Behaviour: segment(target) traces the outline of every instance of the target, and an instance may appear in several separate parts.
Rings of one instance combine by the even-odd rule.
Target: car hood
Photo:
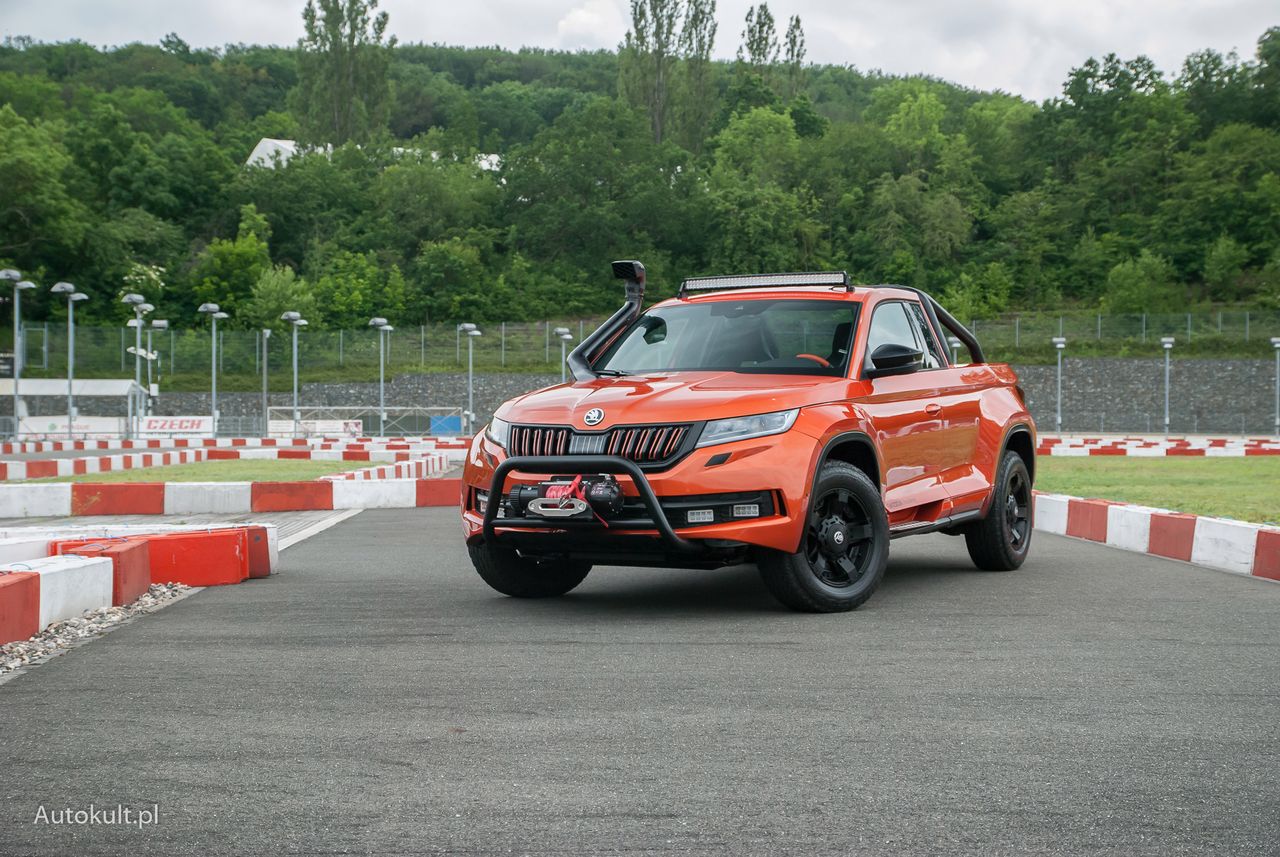
[[[772,412],[844,399],[850,382],[846,379],[791,375],[751,374],[706,371],[602,378],[553,386],[512,399],[498,409],[495,416],[516,424],[569,425],[579,429],[602,430],[619,425],[692,422]],[[597,408],[605,412],[602,421],[588,427],[584,419],[588,412]]]

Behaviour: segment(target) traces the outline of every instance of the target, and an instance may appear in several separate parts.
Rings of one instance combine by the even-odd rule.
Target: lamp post
[[[270,328],[265,328],[261,330],[262,342],[262,411],[263,415],[262,436],[266,437],[269,433],[269,408],[268,385],[268,344],[272,332]]]
[[[1165,353],[1164,370],[1165,385],[1164,394],[1164,433],[1167,438],[1170,428],[1170,367],[1171,351],[1175,343],[1175,337],[1162,337],[1160,341]]]
[[[367,324],[377,332],[379,351],[379,437],[385,437],[385,424],[386,420],[385,399],[385,332],[390,329],[387,319],[380,317],[373,317]]]
[[[468,338],[468,401],[466,417],[467,421],[467,430],[470,434],[474,429],[474,398],[473,393],[474,387],[473,380],[474,376],[473,365],[473,350],[474,338],[483,334],[473,323],[460,324],[458,329],[466,334]]]
[[[565,342],[571,338],[569,329],[564,327],[558,327],[553,330],[554,335],[561,340],[562,359],[561,364],[562,375],[561,382],[564,383],[566,379],[565,362]]]
[[[130,305],[136,317],[129,321],[128,326],[135,328],[135,344],[133,352],[135,358],[135,382],[136,388],[141,389],[142,379],[142,339],[143,315],[155,308],[147,303],[142,295],[135,293],[127,293],[122,297],[121,302]],[[130,436],[136,436],[142,401],[132,409],[130,432]]]
[[[76,302],[88,299],[86,294],[76,291],[73,284],[66,282],[59,282],[50,289],[53,294],[66,294],[68,317],[68,366],[67,370],[68,438],[74,439],[73,425],[75,416],[73,386],[75,354],[75,335],[74,306]]]
[[[1062,389],[1063,367],[1063,354],[1067,340],[1063,337],[1053,337],[1051,341],[1055,348],[1057,356],[1057,397],[1055,425],[1055,430],[1059,435],[1062,431]]]
[[[20,435],[19,406],[19,386],[24,353],[21,325],[20,298],[21,291],[35,287],[34,283],[21,279],[21,273],[15,269],[0,270],[0,279],[11,282],[13,287],[14,332],[13,363],[13,417],[14,421],[13,436],[16,441]]]
[[[153,332],[157,330],[163,331],[168,329],[169,325],[168,320],[162,319],[153,319],[147,330],[147,351],[154,356],[149,361],[147,365],[147,388],[149,396],[153,383],[152,362],[158,360],[158,352],[153,351]],[[157,380],[159,376],[159,369],[157,366],[155,372]]]
[[[1275,407],[1274,430],[1276,436],[1280,439],[1280,337],[1272,337],[1270,341],[1275,351]]]
[[[292,327],[292,359],[293,381],[292,392],[294,433],[295,437],[298,433],[300,418],[298,380],[298,332],[299,328],[307,325],[307,321],[301,317],[301,314],[295,311],[287,311],[281,315],[281,320],[288,322]]]
[[[953,336],[954,337],[949,337],[948,342],[951,349],[952,357],[952,364],[954,365],[958,364],[958,351],[962,344],[960,340]]]
[[[217,437],[218,425],[217,386],[218,343],[217,330],[217,321],[228,317],[227,313],[221,312],[218,303],[203,303],[198,307],[198,312],[208,315],[211,320],[211,412],[212,430],[213,436]]]
[[[566,331],[566,332],[560,335],[562,356],[561,357],[561,383],[565,383],[567,379],[567,371],[566,353],[567,343],[573,339],[572,335]]]

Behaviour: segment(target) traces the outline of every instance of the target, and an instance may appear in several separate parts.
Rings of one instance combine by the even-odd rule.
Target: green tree
[[[375,13],[379,0],[308,0],[303,13],[305,33],[299,44],[300,53],[298,99],[308,138],[313,142],[339,145],[351,140],[363,141],[385,125],[389,96],[387,72],[389,49],[395,47],[395,37],[385,38],[388,17],[387,12]]]
[[[1167,260],[1144,249],[1136,259],[1130,259],[1117,264],[1108,275],[1107,292],[1102,304],[1105,313],[1124,314],[1175,312],[1186,308],[1186,291],[1175,282],[1174,270]]]
[[[631,0],[631,26],[619,51],[620,89],[632,105],[646,110],[655,143],[661,143],[666,132],[668,114],[670,110],[669,97],[674,67],[678,57],[681,36],[678,28],[684,12],[682,0]]]
[[[1245,266],[1249,259],[1249,252],[1245,247],[1224,233],[1206,251],[1203,268],[1205,284],[1209,291],[1209,297],[1215,300],[1227,301],[1235,299],[1238,295],[1239,280]]]
[[[265,218],[250,204],[242,207],[240,223],[236,238],[232,240],[215,239],[199,255],[190,275],[192,284],[190,304],[186,311],[193,313],[201,302],[214,302],[231,315],[231,324],[241,326],[248,320],[240,317],[240,311],[252,296],[254,287],[264,273],[269,270],[271,262],[268,246],[270,231]]]
[[[325,319],[317,298],[310,285],[296,275],[293,269],[285,266],[272,266],[262,271],[252,288],[251,296],[243,308],[241,319],[248,327],[282,329],[288,326],[279,317],[287,311],[297,311],[313,326],[322,326]]]
[[[806,52],[805,38],[799,15],[793,15],[789,22],[784,41],[785,47],[784,62],[786,70],[786,88],[785,97],[789,100],[794,100],[803,87],[804,63]]]
[[[331,326],[348,329],[366,327],[370,318],[377,316],[385,317],[393,324],[415,323],[418,319],[405,319],[406,284],[398,266],[381,267],[372,253],[359,254],[340,250],[323,264],[321,276],[315,283],[314,292]]]

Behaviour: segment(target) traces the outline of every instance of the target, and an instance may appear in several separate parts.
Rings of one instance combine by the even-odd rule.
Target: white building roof
[[[72,383],[74,396],[127,397],[131,391],[141,393],[144,388],[137,386],[132,379],[75,379]],[[26,378],[20,380],[18,392],[21,397],[65,397],[68,391],[66,379]],[[13,378],[0,378],[0,397],[13,396],[14,384]]]

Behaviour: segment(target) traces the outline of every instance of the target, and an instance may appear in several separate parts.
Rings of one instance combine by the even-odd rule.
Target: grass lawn
[[[1280,522],[1280,456],[1240,457],[1191,457],[1151,458],[1114,456],[1068,457],[1041,456],[1037,458],[1036,488],[1048,492],[1120,501],[1254,522]]]
[[[124,470],[35,480],[31,482],[228,482],[251,481],[297,481],[312,480],[323,475],[348,471],[370,466],[369,462],[287,459],[283,460],[223,460]]]

